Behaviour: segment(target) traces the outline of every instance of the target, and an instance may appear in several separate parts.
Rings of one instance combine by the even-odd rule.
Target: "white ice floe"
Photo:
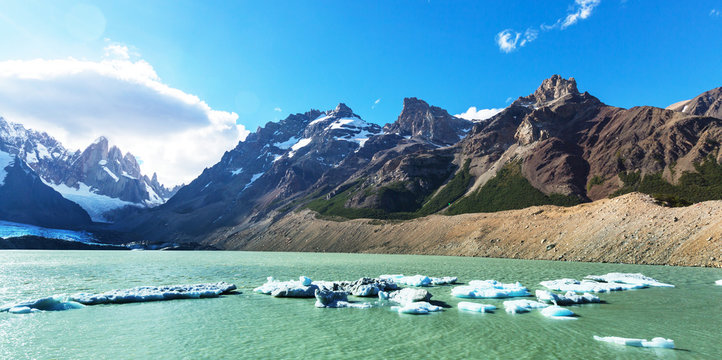
[[[299,281],[292,280],[286,281],[280,281],[276,280],[272,277],[268,277],[266,283],[254,289],[254,292],[270,295],[277,297],[294,297],[313,298],[315,292],[318,288],[318,286],[313,284],[304,285],[302,281],[307,277],[302,276]]]
[[[616,337],[612,336],[604,337],[596,336],[595,334],[594,338],[595,340],[605,342],[621,345],[632,346],[636,347],[657,348],[667,348],[674,349],[674,341],[670,339],[666,339],[661,337],[656,337],[651,340],[630,338]]]
[[[99,294],[81,293],[70,295],[59,295],[0,306],[0,312],[24,313],[37,311],[58,311],[82,308],[86,305],[111,304],[156,301],[179,299],[192,299],[216,297],[236,289],[235,285],[222,282],[211,284],[177,285],[156,287],[146,286],[122,290],[114,290]]]
[[[451,292],[453,296],[461,298],[496,298],[519,297],[527,296],[531,295],[526,287],[522,286],[519,282],[512,284],[501,283],[495,280],[471,280],[468,285],[454,287]]]
[[[429,301],[432,296],[429,292],[423,289],[404,288],[400,290],[389,292],[380,291],[378,294],[379,299],[384,300],[388,300],[403,305],[415,302]]]
[[[551,306],[545,308],[541,310],[542,315],[551,318],[567,318],[574,319],[574,314],[571,310],[555,305]]]
[[[402,306],[392,306],[391,309],[396,311],[401,314],[427,314],[431,312],[443,311],[443,308],[439,306],[433,305],[427,302],[414,302],[408,303]]]
[[[568,305],[590,303],[599,303],[600,301],[599,297],[589,293],[584,293],[583,295],[579,295],[572,291],[567,291],[565,295],[553,293],[549,291],[543,290],[536,290],[535,294],[538,301],[547,303],[551,303],[557,305]]]
[[[722,279],[720,280],[718,280],[714,283],[717,285],[718,285],[722,286]]]
[[[533,309],[539,309],[544,308],[549,306],[547,304],[535,301],[522,299],[520,300],[514,300],[504,301],[503,304],[506,312],[512,314],[523,313],[528,312]]]
[[[454,284],[459,279],[456,277],[431,277],[419,274],[411,276],[406,276],[402,274],[386,274],[384,275],[380,275],[379,279],[383,280],[392,281],[398,285],[415,286],[422,286],[439,285]]]
[[[639,273],[609,273],[605,275],[589,275],[584,278],[587,279],[610,283],[618,283],[642,286],[645,287],[674,287],[674,285],[663,283],[657,280]]]
[[[461,310],[471,312],[490,313],[497,309],[497,307],[493,305],[476,303],[470,302],[458,302],[458,309]]]
[[[580,293],[603,293],[611,291],[618,291],[644,288],[646,286],[640,285],[617,283],[607,283],[588,280],[578,281],[579,280],[564,278],[566,279],[561,279],[545,281],[540,282],[541,285],[551,290],[568,292],[569,291]]]
[[[347,293],[343,291],[317,290],[316,289],[315,294],[316,301],[315,306],[319,308],[350,308],[367,309],[372,307],[372,304],[368,303],[358,303],[348,302]]]

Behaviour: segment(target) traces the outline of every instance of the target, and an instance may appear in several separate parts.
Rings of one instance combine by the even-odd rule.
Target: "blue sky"
[[[666,106],[722,84],[722,1],[567,0],[563,1],[270,1],[37,1],[27,0],[0,2],[0,61],[42,59],[72,59],[96,63],[113,56],[119,61],[143,62],[155,72],[154,82],[196,97],[210,110],[232,114],[217,122],[233,120],[252,132],[258,125],[313,108],[328,109],[343,101],[366,120],[381,124],[396,120],[404,97],[417,96],[456,115],[470,108],[505,108],[508,99],[530,94],[544,78],[556,73],[577,79],[580,90],[589,92],[608,104],[623,107],[638,105]],[[0,100],[0,114],[35,127],[47,127],[53,136],[63,132],[32,116],[24,116],[21,109],[4,110]],[[499,45],[499,35],[507,29],[511,40],[519,33],[515,49],[506,53]],[[121,145],[137,154],[140,145],[127,140],[131,133],[118,135]],[[77,128],[68,127],[60,138],[70,142]],[[82,132],[85,136],[98,135],[104,128],[100,120],[97,131]],[[167,175],[168,183],[191,175]],[[153,129],[162,135],[163,125]],[[173,127],[170,117],[163,124]],[[213,165],[210,158],[201,161]]]

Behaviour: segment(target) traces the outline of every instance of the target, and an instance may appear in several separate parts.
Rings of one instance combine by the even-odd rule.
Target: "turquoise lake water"
[[[186,284],[225,281],[237,284],[241,294],[208,299],[93,306],[75,310],[17,315],[0,312],[0,359],[242,359],[277,358],[466,359],[559,359],[722,359],[722,287],[713,284],[722,277],[722,269],[715,269],[427,256],[344,254],[230,252],[0,251],[0,304],[64,293],[97,292],[146,285]],[[639,272],[663,282],[674,284],[677,288],[657,288],[598,294],[606,303],[570,307],[580,318],[567,321],[547,319],[538,312],[512,315],[503,312],[502,300],[470,300],[498,305],[502,309],[492,314],[462,313],[455,308],[460,299],[450,297],[451,286],[428,287],[434,299],[450,305],[444,312],[418,316],[397,314],[388,307],[365,309],[317,309],[313,299],[274,298],[252,292],[270,276],[287,281],[304,274],[315,280],[355,280],[361,277],[396,273],[459,277],[459,281],[494,279],[504,282],[520,282],[534,292],[540,281],[566,277],[580,279],[586,275],[610,272]],[[659,336],[674,339],[677,350],[623,347],[594,341],[592,335],[648,338]],[[352,298],[363,302],[376,299]]]

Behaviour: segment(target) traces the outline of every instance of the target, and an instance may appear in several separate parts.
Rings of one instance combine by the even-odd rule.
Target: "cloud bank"
[[[44,131],[57,138],[69,148],[83,149],[99,136],[105,136],[122,150],[130,152],[142,160],[141,169],[147,174],[157,173],[161,182],[170,185],[189,182],[205,168],[217,162],[225,151],[232,148],[249,133],[244,127],[236,124],[238,117],[237,113],[215,110],[196,96],[164,84],[150,64],[143,60],[131,60],[127,46],[114,44],[105,47],[106,59],[99,61],[68,59],[13,60],[0,62],[0,115],[10,121],[24,124],[28,128]]]
[[[505,109],[501,108],[483,109],[478,109],[472,106],[466,112],[459,114],[453,116],[457,117],[472,121],[480,121],[488,119],[492,117],[500,112]]]
[[[580,20],[586,19],[590,17],[594,8],[600,4],[601,0],[575,0],[570,12],[564,17],[559,19],[552,25],[543,24],[539,26],[539,30],[546,31],[556,29],[563,30],[575,24]],[[511,29],[505,29],[496,34],[495,40],[500,50],[505,53],[510,53],[521,47],[523,47],[529,43],[537,39],[540,31],[533,28],[528,28],[524,33],[518,32]]]

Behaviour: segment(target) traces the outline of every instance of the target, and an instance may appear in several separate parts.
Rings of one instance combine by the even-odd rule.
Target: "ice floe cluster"
[[[509,284],[501,283],[495,280],[471,280],[468,285],[454,287],[451,292],[453,296],[461,298],[470,298],[474,299],[483,298],[497,298],[520,297],[529,296],[531,295],[527,288],[520,283]]]
[[[78,293],[70,295],[58,295],[0,306],[0,312],[7,312],[19,314],[41,311],[57,311],[82,308],[87,305],[114,304],[185,299],[213,298],[230,292],[236,289],[236,285],[223,282],[218,283],[163,286],[144,286],[121,290],[113,290],[99,294],[87,293]]]
[[[342,291],[354,296],[367,297],[373,297],[377,296],[379,292],[397,290],[398,286],[392,281],[385,279],[364,278],[354,281],[313,281],[309,278],[305,276],[301,276],[298,281],[294,280],[282,281],[277,280],[272,277],[268,277],[266,283],[254,289],[255,292],[270,295],[276,297],[289,297],[314,298],[316,290]]]
[[[380,274],[379,279],[391,281],[399,285],[413,286],[420,287],[434,285],[442,285],[453,284],[457,282],[458,278],[456,277],[440,277],[440,278],[421,275],[406,276],[402,274],[394,274],[390,275],[386,274],[381,276]]]
[[[663,283],[641,274],[613,273],[609,273],[605,275],[591,275],[587,276],[581,281],[567,278],[540,282],[541,285],[551,290],[568,292],[569,291],[580,293],[603,293],[613,291],[617,291],[639,289],[650,287],[674,287],[674,285]]]
[[[651,340],[630,338],[616,337],[612,336],[604,337],[596,336],[596,334],[593,338],[598,341],[606,342],[614,344],[638,347],[655,348],[674,348],[674,341],[670,339],[666,339],[661,337],[656,337]]]

